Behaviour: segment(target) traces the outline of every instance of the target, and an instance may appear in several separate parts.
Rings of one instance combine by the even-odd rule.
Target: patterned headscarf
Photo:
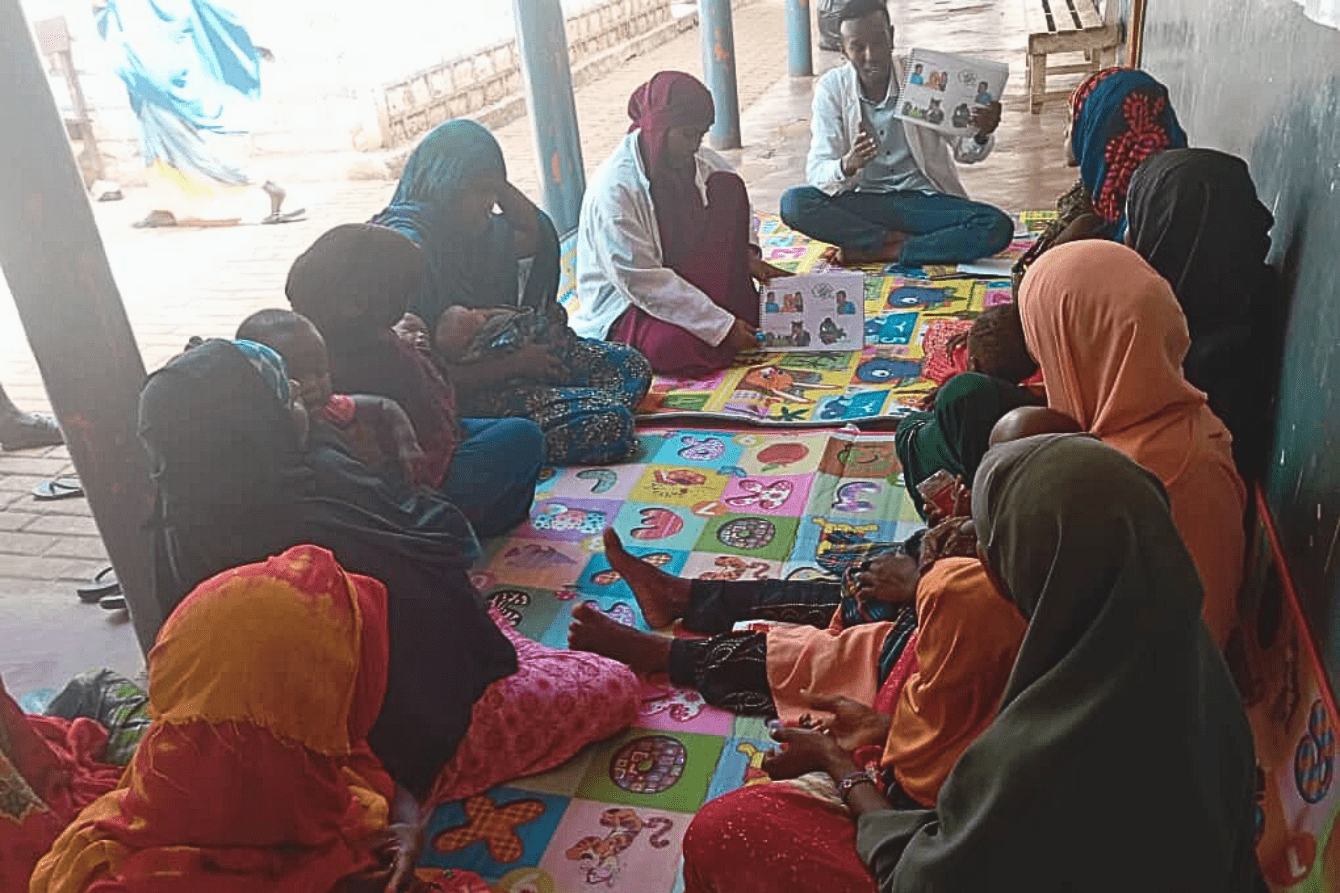
[[[1165,149],[1186,147],[1187,139],[1172,108],[1166,88],[1147,73],[1133,69],[1109,68],[1095,73],[1080,84],[1070,98],[1072,115],[1071,148],[1079,163],[1082,181],[1092,196],[1094,210],[1101,218],[1123,229],[1126,195],[1131,176],[1143,160]]]
[[[275,351],[269,347],[260,343],[244,339],[237,339],[232,342],[266,383],[283,405],[288,406],[292,401],[290,379],[284,359]]]
[[[410,309],[424,319],[431,330],[446,307],[456,305],[483,307],[516,302],[517,262],[510,227],[502,215],[492,215],[489,227],[483,233],[463,231],[457,220],[459,196],[476,178],[492,174],[502,181],[507,177],[504,155],[497,141],[485,127],[469,119],[455,119],[438,126],[421,141],[408,158],[392,202],[370,221],[405,235],[423,249],[426,266],[419,293],[410,298]]]
[[[88,807],[60,838],[34,874],[33,889],[48,893],[77,893],[91,886],[130,891],[181,889],[202,893],[330,890],[341,879],[379,864],[367,840],[384,829],[394,785],[369,752],[365,739],[379,714],[388,680],[389,643],[386,588],[374,579],[346,572],[326,549],[301,544],[265,561],[229,570],[200,584],[165,623],[148,658],[149,690],[154,719],[118,789]]]

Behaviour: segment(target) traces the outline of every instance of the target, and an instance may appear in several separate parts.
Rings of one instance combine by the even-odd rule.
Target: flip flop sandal
[[[132,223],[132,227],[138,229],[166,228],[178,226],[178,222],[174,216],[167,213],[154,212],[140,220]]]
[[[268,216],[260,222],[264,225],[270,225],[294,222],[304,219],[306,214],[305,208],[292,211],[275,213]]]
[[[119,593],[102,597],[98,603],[101,608],[108,611],[123,610],[128,608],[125,596]]]
[[[42,501],[53,501],[84,496],[85,492],[78,477],[70,476],[61,477],[39,483],[32,490],[32,494],[35,500]]]
[[[10,451],[58,445],[64,442],[62,432],[54,419],[49,416],[40,414],[30,414],[18,422],[14,431],[0,438],[0,449]]]
[[[99,571],[92,579],[91,583],[76,589],[77,594],[81,602],[88,603],[100,603],[106,597],[121,595],[121,588],[113,567],[109,566]]]

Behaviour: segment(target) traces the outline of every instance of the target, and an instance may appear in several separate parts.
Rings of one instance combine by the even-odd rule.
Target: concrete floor
[[[366,218],[383,206],[394,185],[386,182],[330,182],[294,188],[293,200],[311,209],[308,221],[284,227],[240,227],[224,230],[132,230],[128,224],[144,214],[143,196],[131,190],[125,202],[94,206],[99,224],[147,369],[155,368],[178,351],[190,335],[229,337],[240,319],[256,309],[283,304],[282,284],[291,260],[330,225]],[[0,676],[9,690],[19,694],[59,686],[76,672],[99,664],[137,673],[142,660],[124,613],[110,614],[76,601],[73,586],[104,564],[104,553],[85,500],[35,503],[27,493],[34,483],[71,469],[63,447],[0,456]],[[1039,117],[1028,114],[1023,63],[1026,34],[1018,0],[971,3],[952,0],[891,0],[899,49],[918,46],[987,57],[1012,66],[996,151],[983,163],[961,169],[972,196],[1011,210],[1048,207],[1074,180],[1063,161],[1064,102],[1051,103]],[[748,184],[756,210],[775,212],[781,192],[803,181],[812,80],[787,78],[783,0],[756,0],[735,11],[735,31],[745,147],[730,153]],[[586,165],[592,171],[627,130],[626,101],[633,88],[656,71],[671,68],[701,73],[700,33],[695,29],[576,92]],[[0,378],[13,400],[28,408],[45,409],[46,397],[11,301],[0,286]],[[518,186],[538,199],[528,122],[518,122],[497,132]],[[816,66],[821,72],[842,62],[840,55],[816,51]]]

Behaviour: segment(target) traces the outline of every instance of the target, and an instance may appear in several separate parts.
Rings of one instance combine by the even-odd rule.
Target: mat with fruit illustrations
[[[891,436],[822,431],[703,431],[653,428],[642,431],[639,457],[626,465],[561,469],[542,483],[528,523],[490,548],[475,577],[482,591],[523,633],[550,646],[565,647],[569,612],[580,601],[593,602],[620,621],[646,628],[635,600],[602,555],[601,532],[611,524],[633,551],[674,573],[735,579],[817,575],[814,558],[836,532],[879,541],[903,538],[920,524],[902,488]],[[671,893],[679,885],[680,841],[693,814],[706,800],[756,780],[768,739],[762,720],[737,717],[705,705],[697,693],[648,679],[637,724],[615,739],[594,745],[554,772],[501,786],[468,801],[441,806],[433,815],[425,849],[425,866],[468,868],[508,893]]]

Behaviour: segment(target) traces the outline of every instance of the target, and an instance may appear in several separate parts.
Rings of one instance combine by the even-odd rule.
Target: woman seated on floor
[[[927,398],[928,408],[910,413],[897,424],[895,443],[907,492],[924,520],[937,513],[927,504],[918,486],[942,470],[957,479],[959,488],[970,487],[978,465],[988,448],[991,429],[1000,418],[1017,407],[1040,405],[1046,401],[1021,383],[1037,374],[1037,365],[1027,350],[1016,304],[1003,304],[986,309],[974,322],[966,337],[967,371],[953,376]],[[941,508],[937,516],[942,518],[957,512]]]
[[[559,301],[559,243],[551,220],[508,181],[502,150],[489,131],[474,121],[459,119],[443,123],[422,140],[409,157],[391,203],[371,221],[398,231],[418,244],[427,258],[421,286],[409,301],[408,313],[432,336],[437,357],[447,365],[463,415],[482,418],[519,417],[534,420],[547,435],[549,461],[556,464],[603,464],[627,459],[636,448],[633,415],[651,383],[651,370],[645,358],[629,347],[574,337]],[[465,318],[493,318],[492,327],[506,326],[509,337],[489,350],[462,350],[469,338],[457,343],[464,320],[452,318],[444,331],[444,314],[453,308],[466,311]],[[541,329],[541,337],[516,337],[535,329]]]
[[[579,303],[572,325],[579,335],[627,343],[642,352],[656,372],[676,376],[702,375],[729,366],[737,352],[758,347],[759,295],[754,282],[786,274],[762,261],[745,186],[726,160],[700,143],[716,117],[708,88],[687,73],[660,72],[633,94],[628,107],[633,126],[611,157],[604,162],[588,184],[581,212],[576,259]]]
[[[1264,470],[1271,427],[1269,401],[1279,353],[1280,305],[1277,275],[1266,263],[1273,217],[1259,200],[1247,164],[1237,157],[1210,149],[1178,149],[1159,153],[1140,165],[1131,178],[1127,203],[1128,226],[1125,240],[1170,283],[1186,317],[1192,343],[1182,367],[1190,384],[1206,392],[1212,409],[1231,431],[1237,467],[1246,479],[1258,478]]]
[[[1168,283],[1133,250],[1116,242],[1089,240],[1056,247],[1037,260],[1020,287],[1019,307],[1028,349],[1040,364],[1047,386],[1048,408],[1019,408],[1004,417],[992,434],[993,442],[1038,432],[1082,430],[1102,439],[1157,476],[1169,494],[1173,519],[1204,583],[1204,617],[1214,639],[1222,648],[1237,621],[1237,597],[1243,574],[1245,488],[1233,465],[1231,434],[1209,408],[1205,395],[1186,381],[1182,366],[1190,342],[1186,320]]]
[[[975,557],[975,539],[958,518],[899,547],[884,547],[836,581],[747,581],[687,580],[670,575],[626,552],[612,530],[605,532],[606,558],[632,589],[649,624],[665,626],[682,617],[685,630],[711,635],[700,639],[664,638],[622,625],[588,604],[575,607],[569,646],[614,657],[645,673],[668,672],[672,684],[695,687],[708,703],[739,713],[775,716],[792,725],[817,709],[833,716],[823,723],[852,747],[870,747],[870,761],[886,771],[891,789],[908,805],[931,805],[957,755],[990,722],[1023,635],[1023,621],[995,592]],[[734,623],[753,619],[775,620],[800,625],[761,632],[731,632]]]
[[[1066,164],[1081,169],[1078,182],[1057,201],[1058,216],[1014,266],[1015,287],[1028,267],[1051,246],[1086,238],[1120,239],[1124,237],[1127,192],[1135,169],[1146,159],[1166,149],[1184,148],[1188,141],[1172,107],[1166,87],[1142,70],[1112,67],[1091,74],[1074,90],[1069,99],[1070,116],[1065,135]]]
[[[814,730],[787,727],[773,732],[780,745],[763,766],[774,779],[800,778],[844,803],[842,812],[777,782],[744,788],[703,805],[683,839],[685,893],[760,893],[783,889],[851,893],[996,890],[1059,890],[1246,893],[1264,889],[1254,854],[1255,764],[1250,726],[1230,675],[1199,619],[1200,582],[1170,516],[1165,493],[1154,477],[1092,438],[1065,435],[1033,438],[991,450],[972,489],[973,517],[990,578],[1029,624],[997,715],[954,764],[932,809],[904,810],[884,795],[835,738]]]
[[[293,263],[285,291],[293,309],[311,321],[324,339],[323,354],[305,365],[320,379],[320,363],[328,359],[329,382],[324,385],[341,393],[376,395],[395,401],[409,417],[426,458],[425,480],[464,513],[480,537],[498,536],[528,516],[538,475],[546,457],[544,435],[532,420],[517,418],[458,418],[453,385],[431,358],[409,345],[391,329],[404,314],[409,299],[420,287],[424,274],[424,254],[411,240],[393,230],[368,224],[345,224],[328,231]]]
[[[388,688],[388,591],[374,579],[346,573],[326,549],[299,545],[265,561],[233,569],[200,583],[164,623],[148,661],[149,691],[155,717],[121,782],[82,811],[36,868],[30,888],[37,893],[169,889],[200,891],[292,890],[305,892],[414,889],[414,876],[423,816],[414,799],[398,790],[366,742]]]
[[[125,763],[115,764],[109,750],[109,729],[88,717],[69,720],[48,716],[27,716],[0,683],[0,809],[0,890],[25,891],[34,867],[63,831],[85,807],[117,785]]]
[[[283,360],[262,345],[212,340],[187,351],[151,376],[142,393],[140,427],[158,492],[158,513],[154,523],[158,598],[165,617],[201,581],[229,568],[265,559],[297,544],[314,544],[330,550],[347,570],[381,580],[389,592],[390,661],[386,695],[367,739],[392,776],[420,800],[444,801],[476,793],[497,783],[558,766],[586,743],[616,733],[636,716],[638,685],[633,673],[611,660],[546,648],[519,635],[500,615],[493,614],[468,578],[468,547],[458,533],[432,525],[404,526],[374,507],[383,497],[367,494],[363,478],[309,463],[302,444],[307,421],[301,402],[293,398]]]

